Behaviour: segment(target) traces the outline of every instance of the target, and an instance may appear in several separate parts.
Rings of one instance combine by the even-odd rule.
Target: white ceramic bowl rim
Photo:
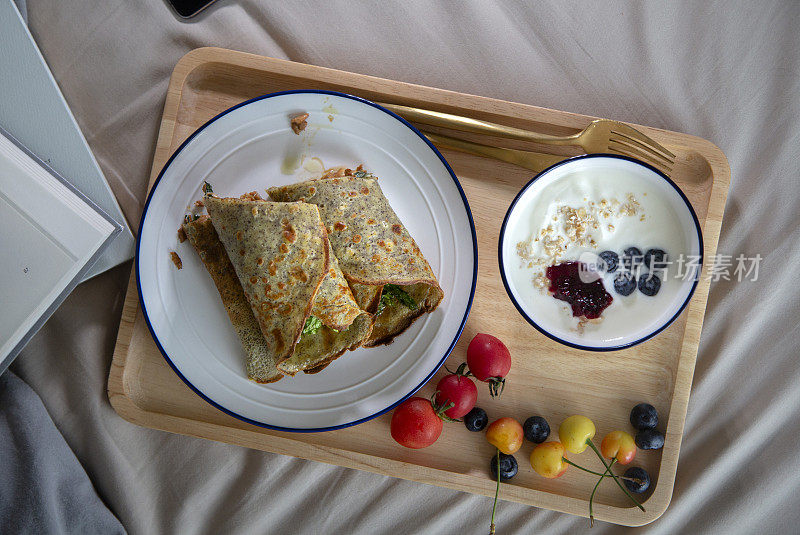
[[[559,162],[545,169],[532,178],[520,191],[512,201],[507,211],[502,224],[498,241],[498,258],[501,276],[505,289],[514,306],[527,322],[547,337],[560,343],[573,348],[590,351],[611,351],[623,349],[637,345],[655,336],[668,327],[685,309],[692,297],[697,286],[703,263],[703,242],[700,224],[696,214],[689,200],[680,188],[666,175],[656,168],[644,162],[625,156],[614,154],[598,153],[576,156]],[[697,265],[696,276],[688,293],[682,304],[668,320],[657,324],[653,330],[635,340],[612,346],[596,346],[575,343],[564,339],[550,332],[531,318],[518,301],[511,288],[506,272],[503,259],[504,242],[509,218],[514,211],[518,202],[529,188],[540,179],[555,169],[589,159],[605,159],[607,158],[624,160],[646,168],[660,177],[669,184],[682,199],[692,218],[698,241],[698,251],[699,259]]]

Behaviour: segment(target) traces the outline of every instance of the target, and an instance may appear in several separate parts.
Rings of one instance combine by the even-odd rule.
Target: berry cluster
[[[638,450],[657,450],[664,446],[664,435],[657,431],[658,415],[655,407],[646,403],[637,404],[630,413],[630,423],[637,431],[634,437],[626,431],[616,430],[605,435],[598,449],[594,444],[595,424],[586,416],[574,415],[565,419],[558,428],[558,440],[549,440],[551,427],[543,416],[529,416],[522,425],[514,418],[502,417],[490,423],[487,411],[477,406],[477,388],[471,377],[488,384],[493,398],[501,393],[511,366],[511,356],[507,347],[498,338],[485,334],[477,334],[467,347],[467,362],[440,380],[431,399],[415,397],[403,402],[393,413],[390,426],[391,435],[400,444],[409,448],[422,448],[432,445],[441,435],[444,422],[463,421],[466,428],[473,432],[485,431],[485,439],[497,449],[489,464],[489,471],[497,483],[490,532],[494,533],[494,517],[501,483],[510,480],[518,474],[519,464],[514,456],[521,448],[525,439],[536,444],[530,456],[530,465],[536,473],[546,478],[558,478],[571,466],[600,477],[589,499],[589,516],[593,520],[592,504],[597,489],[604,479],[611,478],[638,508],[645,509],[631,494],[646,493],[652,480],[643,468],[630,467],[620,476],[611,471],[613,464],[628,465],[635,457]],[[590,447],[603,464],[601,473],[585,468],[566,458],[567,453],[580,454]],[[650,257],[662,262],[666,254],[654,256],[653,250],[648,250]],[[622,262],[626,264],[626,259],[632,248],[628,248]],[[617,269],[616,263],[609,271]],[[609,257],[618,262],[619,258]]]
[[[660,290],[662,276],[667,264],[667,254],[663,249],[650,248],[643,254],[638,247],[629,247],[624,250],[621,258],[615,251],[603,251],[598,255],[602,261],[602,266],[607,273],[615,273],[621,267],[614,279],[613,285],[616,292],[622,296],[630,296],[638,286],[640,293],[649,296],[655,296]]]
[[[610,470],[614,464],[627,465],[636,457],[637,447],[642,450],[660,450],[664,444],[664,435],[655,429],[658,423],[657,410],[650,404],[640,403],[631,410],[630,423],[637,431],[635,437],[625,431],[617,430],[608,433],[603,439],[598,450],[592,441],[595,434],[595,424],[587,417],[580,415],[569,416],[558,428],[558,440],[547,441],[551,431],[547,420],[540,416],[530,416],[521,426],[515,419],[507,417],[499,418],[486,427],[489,420],[486,411],[475,406],[464,418],[464,423],[468,430],[475,432],[486,430],[486,440],[497,448],[497,452],[490,460],[489,467],[493,478],[500,482],[505,482],[515,477],[520,469],[514,454],[519,450],[526,439],[536,444],[530,456],[530,464],[536,473],[548,479],[561,477],[570,465],[581,470],[597,475],[599,479],[592,492],[589,503],[590,520],[593,520],[592,502],[600,483],[606,478],[612,478],[638,508],[645,510],[631,495],[645,493],[650,487],[651,477],[642,467],[629,467],[621,477],[616,475]],[[590,447],[602,461],[605,469],[603,473],[590,470],[567,459],[567,451],[578,455]]]

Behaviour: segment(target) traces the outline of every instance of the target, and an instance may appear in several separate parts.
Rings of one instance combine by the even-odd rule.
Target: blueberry
[[[507,481],[513,478],[518,472],[518,464],[514,456],[501,453],[499,453],[500,458],[499,462],[500,466],[500,481]],[[497,481],[498,471],[497,463],[498,465],[497,454],[492,456],[490,463],[490,468],[493,479]]]
[[[623,252],[622,261],[623,265],[628,271],[632,271],[636,267],[640,266],[643,261],[643,256],[641,251],[636,247],[628,247]]]
[[[615,291],[622,296],[627,296],[633,293],[637,286],[635,275],[628,271],[618,273],[616,276],[613,283]]]
[[[644,295],[651,296],[655,296],[658,292],[660,290],[661,282],[660,278],[652,272],[644,276],[640,277],[638,285],[639,289]]]
[[[638,447],[643,450],[656,450],[661,449],[664,445],[664,435],[654,429],[648,429],[637,432],[634,439],[637,446]]]
[[[651,270],[658,270],[666,268],[667,253],[664,250],[652,248],[646,251],[644,255],[644,265]]]
[[[640,403],[631,410],[630,417],[630,422],[633,427],[638,430],[654,429],[658,423],[658,414],[656,408],[647,403]]]
[[[488,425],[488,417],[486,411],[478,407],[474,407],[464,418],[464,424],[469,431],[478,432],[483,430]]]
[[[630,467],[624,472],[623,476],[627,478],[633,478],[639,481],[633,481],[626,479],[623,480],[625,485],[630,492],[638,494],[644,493],[648,490],[650,483],[650,477],[646,470],[639,467]]]
[[[616,252],[610,251],[602,251],[598,256],[602,259],[605,264],[605,271],[611,273],[616,271],[619,262],[619,258]]]
[[[545,441],[548,437],[550,433],[550,427],[547,421],[542,416],[531,416],[523,424],[523,429],[525,438],[532,442],[539,444]]]

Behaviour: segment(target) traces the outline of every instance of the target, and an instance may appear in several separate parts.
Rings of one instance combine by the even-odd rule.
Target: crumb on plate
[[[258,192],[254,191],[251,191],[240,196],[240,198],[244,200],[255,201],[263,201],[264,199],[260,196]]]
[[[177,253],[171,250],[170,255],[171,259],[173,263],[177,268],[178,269],[182,269],[182,263],[181,259]]]
[[[352,169],[341,166],[325,169],[320,179],[349,177],[351,176],[360,177],[364,177],[369,175],[369,173],[365,172],[362,163],[356,168],[355,173]]]
[[[307,120],[309,116],[309,113],[303,113],[295,116],[291,118],[290,123],[291,128],[293,132],[297,135],[306,128],[307,124]]]

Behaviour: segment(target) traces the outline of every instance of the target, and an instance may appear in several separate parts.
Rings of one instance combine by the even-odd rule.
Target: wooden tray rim
[[[135,273],[132,269],[111,365],[107,389],[110,403],[116,412],[129,422],[143,426],[341,466],[487,496],[494,496],[494,483],[476,484],[472,476],[325,446],[311,444],[274,434],[268,429],[242,424],[240,429],[143,409],[137,405],[134,393],[123,378],[139,304]],[[292,72],[292,76],[310,78],[330,83],[369,82],[378,88],[392,86],[393,93],[403,93],[396,88],[425,90],[428,101],[446,105],[456,99],[468,98],[469,102],[457,104],[460,108],[479,110],[490,107],[499,114],[505,109],[517,116],[523,108],[527,115],[536,116],[538,122],[549,122],[562,126],[580,128],[595,117],[413,84],[214,47],[203,47],[188,52],[176,63],[168,87],[148,189],[168,158],[176,125],[167,112],[178,111],[184,85],[198,68],[221,63],[270,72]],[[683,313],[695,319],[687,324],[682,341],[666,432],[675,446],[673,455],[663,454],[656,488],[646,502],[647,512],[601,504],[595,504],[595,518],[632,527],[647,524],[662,516],[671,500],[685,416],[710,284],[707,275],[709,264],[705,262],[700,281],[691,302]],[[723,152],[710,141],[696,136],[630,123],[648,133],[659,132],[679,138],[706,158],[712,170],[712,185],[703,230],[706,258],[715,254],[730,181],[730,168]],[[508,485],[504,489],[503,499],[587,517],[586,500],[539,490]],[[122,327],[127,320],[132,327]]]

